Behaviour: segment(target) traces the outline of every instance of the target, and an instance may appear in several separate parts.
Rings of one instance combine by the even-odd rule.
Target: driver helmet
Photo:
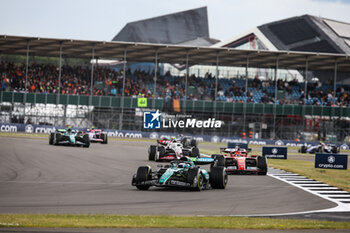
[[[67,132],[70,133],[72,132],[72,127],[70,126],[68,126]]]
[[[172,137],[171,140],[174,142],[176,142],[176,137]]]

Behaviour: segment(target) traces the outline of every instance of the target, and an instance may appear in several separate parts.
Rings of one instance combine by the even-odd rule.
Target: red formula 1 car
[[[89,136],[90,142],[100,142],[102,144],[107,144],[108,142],[107,134],[103,132],[103,131],[99,129],[95,129],[93,126],[91,129],[87,129],[87,132]]]
[[[266,157],[254,155],[249,156],[248,154],[251,150],[247,144],[240,144],[228,143],[228,148],[220,148],[220,152],[225,158],[225,164],[226,170],[228,174],[251,174],[266,175],[268,169]],[[212,155],[213,159],[214,158],[219,155]]]

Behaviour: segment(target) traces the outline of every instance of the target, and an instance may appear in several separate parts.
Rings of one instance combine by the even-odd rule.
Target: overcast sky
[[[195,8],[207,6],[208,10],[210,36],[217,39],[224,40],[245,32],[254,27],[270,22],[294,16],[309,14],[346,22],[350,23],[350,0],[233,0],[0,0],[0,34],[24,36],[94,40],[110,40],[129,22],[140,20]]]

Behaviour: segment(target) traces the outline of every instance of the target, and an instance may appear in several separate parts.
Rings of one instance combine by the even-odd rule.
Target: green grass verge
[[[216,229],[350,229],[350,222],[338,222],[307,220],[300,220],[261,218],[235,217],[213,216],[209,217],[195,216],[151,216],[129,215],[60,215],[35,214],[33,215],[15,214],[0,214],[0,227],[28,227],[51,228],[193,228]]]
[[[295,173],[305,176],[311,179],[317,180],[328,184],[332,186],[335,186],[346,191],[350,192],[350,170],[323,169],[315,168],[314,166],[314,162],[305,161],[299,160],[294,160],[290,159],[286,160],[268,159],[268,165],[276,168]]]

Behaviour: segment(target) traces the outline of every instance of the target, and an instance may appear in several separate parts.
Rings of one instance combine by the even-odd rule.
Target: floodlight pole
[[[157,76],[158,68],[158,48],[156,48],[155,53],[155,62],[154,77],[154,87],[153,96],[154,94],[153,98],[154,96],[153,101],[153,108],[155,108],[156,91]]]
[[[90,107],[92,107],[93,90],[94,76],[94,63],[95,49],[95,45],[93,45],[92,49],[91,70],[91,75],[90,92],[90,104],[89,102]],[[93,125],[93,115],[92,110],[92,108],[91,111],[90,120]]]
[[[122,130],[123,126],[123,121],[124,107],[124,103],[125,87],[126,71],[126,66],[127,50],[127,45],[124,50],[124,56],[123,61],[124,59],[123,70],[123,84],[122,93],[121,110],[121,114],[119,120],[119,130]]]
[[[273,139],[276,139],[276,119],[277,97],[277,77],[279,61],[278,55],[276,58],[275,76],[275,90],[274,107],[274,113],[273,134]]]
[[[243,121],[244,119],[243,126],[243,132],[241,133],[247,133],[245,132],[246,130],[246,114],[247,100],[247,96],[248,80],[248,74],[249,58],[249,54],[247,55],[246,64],[245,74],[246,78],[245,87],[245,91],[244,108],[244,116]]]

